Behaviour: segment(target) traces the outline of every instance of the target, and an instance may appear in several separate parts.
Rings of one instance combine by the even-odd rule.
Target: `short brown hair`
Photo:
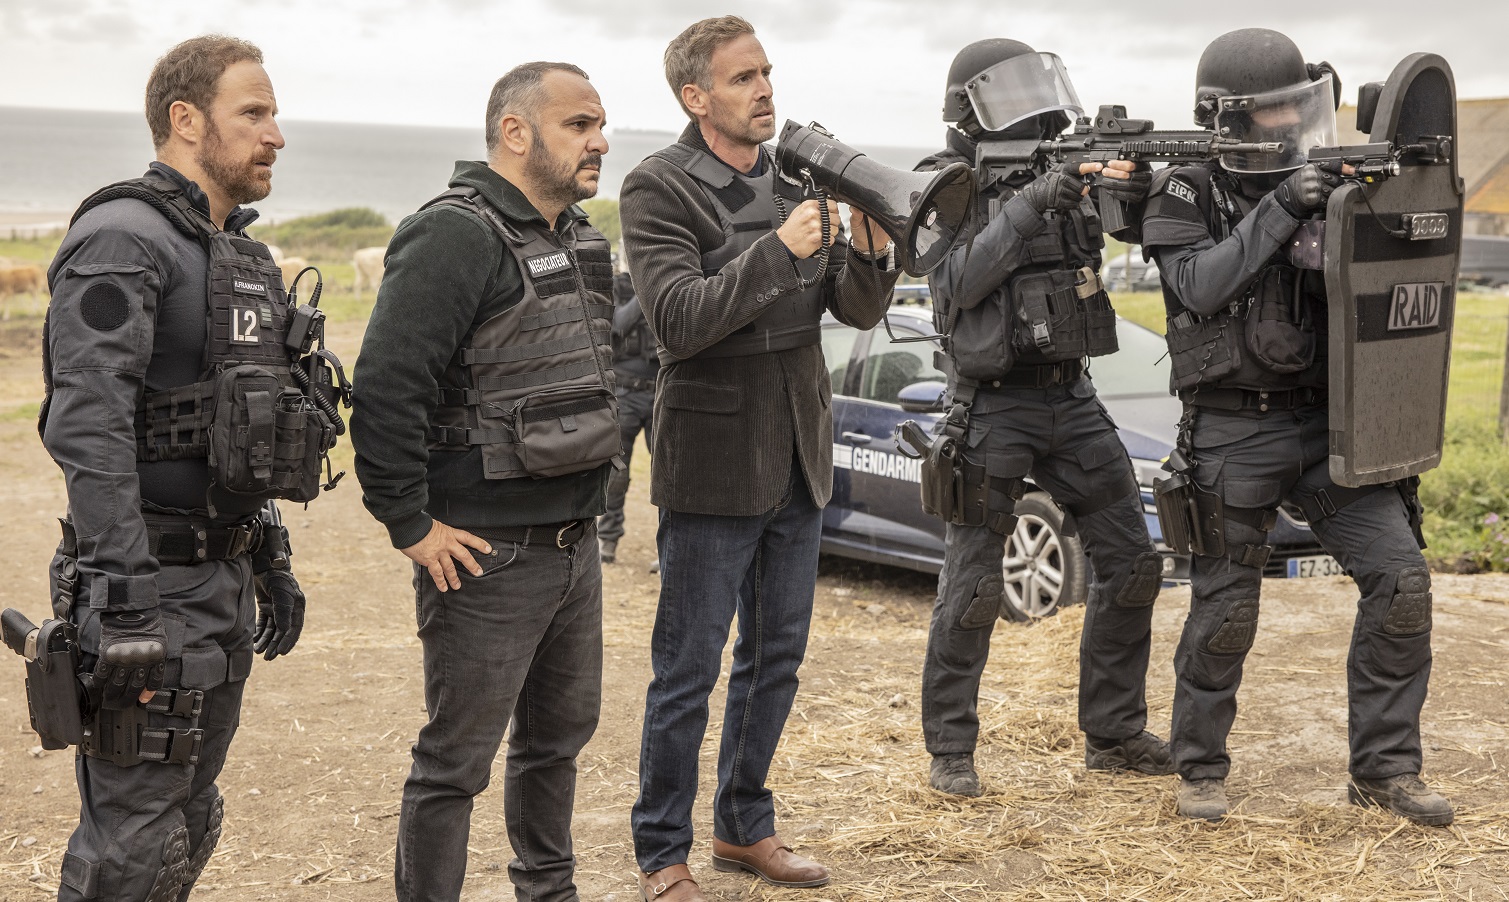
[[[689,118],[696,120],[682,99],[681,88],[687,84],[694,84],[705,90],[711,90],[711,58],[717,48],[727,42],[746,34],[753,35],[755,31],[752,25],[741,17],[730,15],[721,17],[705,19],[691,25],[670,42],[665,52],[664,63],[666,78],[678,102]]]
[[[537,61],[517,65],[496,82],[492,90],[486,110],[485,133],[486,146],[489,156],[495,151],[500,139],[499,131],[501,120],[505,115],[514,114],[535,125],[543,93],[542,84],[545,74],[551,71],[565,71],[590,81],[585,71],[570,63]]]
[[[261,64],[263,60],[262,52],[257,46],[245,40],[223,35],[204,35],[181,42],[171,49],[157,61],[148,80],[145,93],[145,112],[155,148],[160,148],[166,144],[171,133],[169,110],[173,103],[181,100],[207,113],[217,94],[219,81],[226,69],[239,62],[249,61]]]

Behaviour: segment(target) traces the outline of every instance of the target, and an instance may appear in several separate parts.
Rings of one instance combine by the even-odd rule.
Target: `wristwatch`
[[[877,252],[868,252],[862,251],[850,244],[850,252],[858,259],[869,263],[882,272],[888,272],[895,268],[895,246],[893,241],[888,241],[884,248]]]

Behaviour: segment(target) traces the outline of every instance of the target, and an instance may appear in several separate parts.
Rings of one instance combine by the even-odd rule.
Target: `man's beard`
[[[577,173],[586,165],[596,166],[600,174],[602,154],[592,153],[573,161],[553,157],[535,129],[531,137],[531,151],[524,163],[523,173],[543,201],[566,206],[595,196],[598,190],[597,184],[583,184],[577,180]]]
[[[212,120],[208,120],[206,133],[195,161],[205,173],[226,195],[233,204],[238,205],[258,201],[269,195],[271,188],[270,172],[259,169],[256,164],[261,163],[272,164],[276,157],[276,151],[270,148],[261,148],[261,152],[249,159],[239,160],[233,158]]]
[[[720,104],[714,102],[711,117],[714,129],[729,139],[745,146],[752,146],[764,143],[775,137],[776,129],[773,105],[767,104],[755,110],[749,115],[737,114]],[[771,113],[772,119],[768,126],[755,124],[752,116],[764,113]]]

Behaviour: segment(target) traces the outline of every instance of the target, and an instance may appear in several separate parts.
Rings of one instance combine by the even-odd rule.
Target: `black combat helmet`
[[[1297,46],[1286,35],[1269,29],[1249,28],[1229,32],[1213,40],[1204,51],[1197,66],[1195,123],[1203,127],[1211,127],[1218,108],[1218,99],[1222,96],[1263,94],[1304,85],[1321,78],[1324,73],[1331,74],[1336,106],[1340,103],[1341,85],[1329,63],[1307,64]]]
[[[1023,42],[1000,38],[991,38],[971,43],[959,51],[950,66],[943,107],[943,120],[974,137],[986,131],[1015,130],[1042,137],[1059,132],[1071,122],[1067,112],[1081,113],[1082,109],[1060,60],[1053,54],[1037,52]]]

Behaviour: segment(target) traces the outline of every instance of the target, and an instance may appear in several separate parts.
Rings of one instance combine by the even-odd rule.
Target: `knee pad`
[[[1156,552],[1143,552],[1134,560],[1131,571],[1114,600],[1117,607],[1132,608],[1142,608],[1153,604],[1161,587],[1162,577],[1162,556]]]
[[[210,808],[206,823],[206,832],[198,846],[194,850],[188,861],[185,885],[192,885],[203,872],[221,835],[223,818],[223,797],[217,796]]]
[[[1410,635],[1429,631],[1432,626],[1432,594],[1430,590],[1431,583],[1428,569],[1424,567],[1413,567],[1400,570],[1397,574],[1394,593],[1384,617],[1384,632],[1393,635]]]
[[[1212,653],[1228,655],[1244,653],[1250,649],[1254,641],[1259,612],[1258,598],[1238,600],[1228,609],[1225,620],[1207,643],[1206,650]]]
[[[992,624],[999,614],[1001,604],[1004,602],[1004,579],[1002,573],[996,572],[982,577],[976,587],[973,598],[957,623],[958,628],[968,630],[979,629]]]
[[[144,902],[172,902],[177,899],[188,879],[188,834],[185,827],[177,827],[166,839],[162,856],[162,866]]]

